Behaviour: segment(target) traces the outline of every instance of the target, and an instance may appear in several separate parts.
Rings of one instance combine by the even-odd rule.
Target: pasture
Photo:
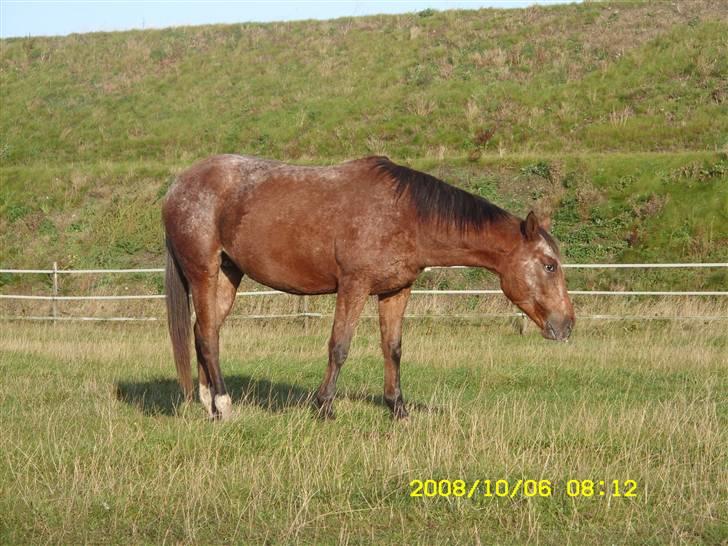
[[[548,342],[532,327],[520,336],[513,318],[464,319],[463,315],[514,312],[503,297],[413,297],[408,313],[449,317],[405,319],[401,387],[411,415],[406,423],[393,422],[382,399],[383,370],[377,320],[362,320],[339,381],[335,421],[316,420],[310,402],[324,372],[334,298],[253,297],[240,299],[222,332],[221,365],[235,407],[230,422],[210,422],[201,404],[181,401],[160,299],[58,302],[59,317],[153,317],[158,322],[99,323],[0,321],[0,544],[32,543],[215,544],[728,544],[728,303],[719,299],[574,297],[578,322],[569,344]],[[246,153],[310,166],[378,153],[434,175],[523,217],[531,210],[550,217],[566,263],[728,262],[728,58],[725,54],[728,12],[721,1],[597,2],[523,9],[448,10],[333,20],[202,26],[0,40],[0,269],[94,269],[156,267],[165,259],[160,214],[163,196],[180,172],[202,157],[219,153]],[[570,290],[726,290],[728,269],[569,270]],[[162,275],[68,275],[60,275],[59,296],[161,294]],[[497,280],[487,272],[436,270],[418,279],[417,289],[492,289]],[[53,288],[51,275],[0,273],[1,294],[48,295]],[[49,301],[3,299],[0,318],[50,315]],[[243,315],[295,314],[305,310],[327,318],[244,320]],[[652,317],[660,320],[587,320],[589,314]],[[724,320],[662,320],[674,316],[720,317]],[[411,497],[413,480],[423,480],[423,497]]]
[[[579,322],[569,344],[547,342],[533,328],[520,337],[509,321],[409,320],[405,321],[402,385],[412,415],[407,423],[392,422],[382,400],[382,365],[376,320],[361,322],[339,384],[336,421],[315,420],[309,398],[323,377],[329,320],[313,321],[306,330],[297,322],[230,320],[222,334],[222,367],[235,404],[231,422],[209,422],[201,404],[181,404],[164,323],[122,325],[5,323],[0,331],[0,421],[4,444],[0,461],[0,543],[379,543],[565,543],[664,544],[719,544],[726,539],[728,377],[726,321]],[[410,498],[414,479],[508,481],[511,491],[518,480],[548,480],[554,485],[551,497],[486,495]],[[636,481],[636,496],[571,496],[565,491],[568,480]],[[705,304],[703,314],[726,314],[719,304]]]

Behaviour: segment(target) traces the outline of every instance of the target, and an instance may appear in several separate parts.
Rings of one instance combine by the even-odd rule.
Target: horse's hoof
[[[390,405],[390,407],[392,414],[393,419],[397,420],[401,420],[408,419],[409,415],[405,407],[404,401],[400,398]]]
[[[317,409],[317,417],[322,420],[335,420],[336,416],[334,411],[330,408],[324,408],[322,407]]]
[[[403,407],[395,409],[392,413],[392,418],[397,421],[408,421],[409,417],[409,414]]]
[[[226,395],[216,395],[214,399],[214,404],[216,411],[217,417],[223,420],[228,420],[232,415],[232,404],[231,399],[229,395],[225,394]]]
[[[318,399],[314,405],[314,410],[318,418],[322,420],[335,420],[335,414],[333,410],[331,401],[320,401]]]
[[[385,396],[384,400],[390,409],[393,420],[402,420],[407,419],[409,415],[401,398],[395,399],[389,399]]]

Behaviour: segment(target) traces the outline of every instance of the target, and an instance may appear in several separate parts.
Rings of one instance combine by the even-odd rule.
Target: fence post
[[[303,298],[302,304],[304,328],[304,332],[307,334],[309,330],[309,326],[308,303],[308,296],[304,295]]]
[[[56,323],[57,313],[57,302],[56,298],[58,297],[58,269],[57,262],[53,262],[53,276],[52,280],[53,284],[52,295],[52,315],[54,320],[54,324]]]

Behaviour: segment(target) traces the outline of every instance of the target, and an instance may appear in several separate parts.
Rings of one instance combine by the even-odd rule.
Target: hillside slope
[[[290,159],[348,157],[379,151],[401,158],[466,154],[476,148],[505,152],[600,151],[660,151],[722,147],[728,130],[726,76],[728,68],[724,37],[728,32],[728,11],[724,3],[695,1],[680,7],[671,3],[570,5],[522,10],[456,11],[306,22],[201,27],[4,40],[0,60],[2,101],[0,158],[5,165],[123,160],[186,161],[211,153],[240,151]]]
[[[728,260],[728,58],[725,54],[728,12],[722,2],[698,1],[688,3],[593,3],[512,10],[453,11],[287,23],[226,25],[6,40],[0,42],[0,264],[5,267],[45,267],[56,259],[62,267],[151,265],[161,263],[163,250],[158,204],[174,174],[205,155],[227,152],[249,153],[298,162],[327,163],[377,152],[429,171],[522,214],[532,208],[554,215],[554,228],[570,261],[653,260]],[[725,283],[725,275],[696,276],[699,285]]]

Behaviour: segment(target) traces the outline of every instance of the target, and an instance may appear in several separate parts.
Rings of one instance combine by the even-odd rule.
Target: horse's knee
[[[393,361],[397,364],[399,364],[401,360],[402,349],[401,346],[401,339],[398,339],[389,343],[386,350]]]
[[[336,341],[331,344],[330,353],[332,362],[338,367],[341,367],[345,361],[348,355],[350,342],[348,341]]]

